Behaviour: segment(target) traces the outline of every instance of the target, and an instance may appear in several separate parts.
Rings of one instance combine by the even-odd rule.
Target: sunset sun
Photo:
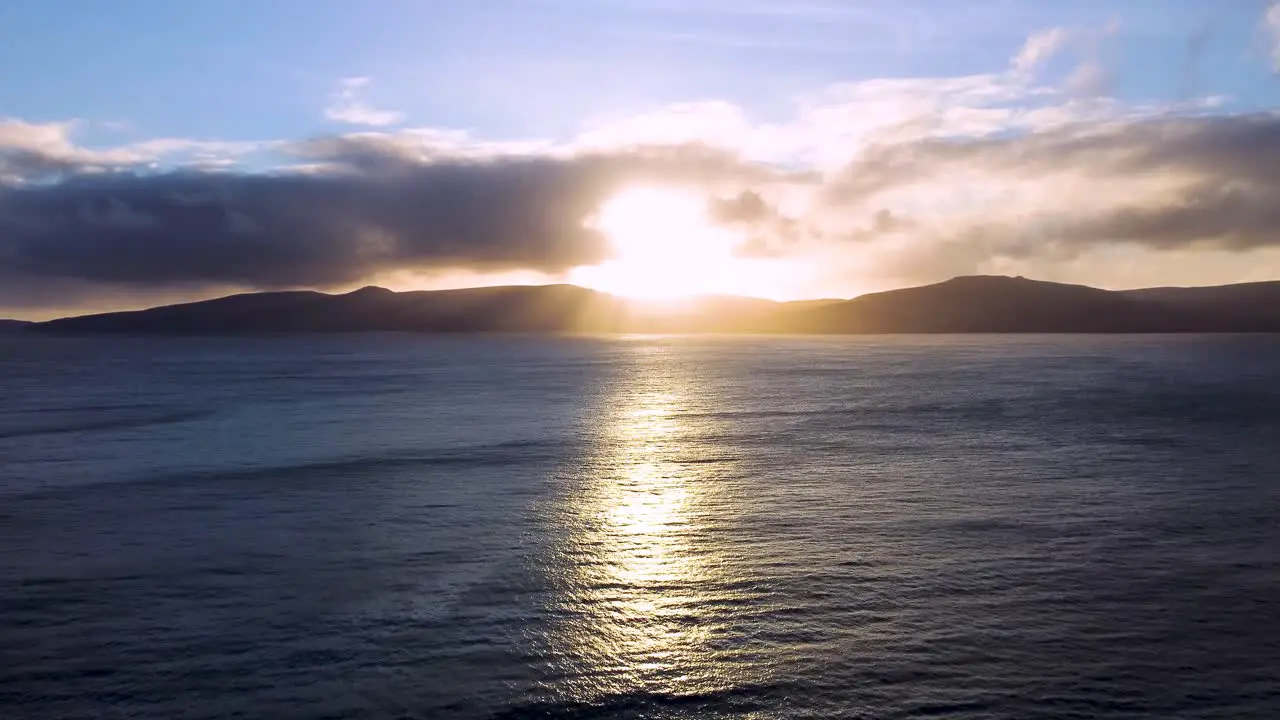
[[[607,292],[638,299],[674,299],[707,294],[758,294],[762,288],[759,262],[736,257],[735,248],[744,240],[738,233],[715,224],[708,216],[705,198],[676,189],[640,187],[624,190],[606,201],[588,223],[606,237],[611,247],[611,257],[600,265],[576,268],[569,279],[573,282]]]

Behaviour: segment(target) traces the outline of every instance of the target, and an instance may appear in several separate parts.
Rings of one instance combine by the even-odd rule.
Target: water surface
[[[1280,718],[1280,337],[628,338],[415,337],[396,335],[285,339],[0,339],[0,718],[504,718],[833,717],[898,718]]]

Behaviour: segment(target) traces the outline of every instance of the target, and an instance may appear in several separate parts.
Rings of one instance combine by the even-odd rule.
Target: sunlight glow
[[[637,339],[629,352],[625,370],[611,387],[595,432],[596,455],[584,463],[565,509],[566,532],[558,561],[571,571],[563,578],[565,595],[554,615],[567,623],[548,635],[550,653],[562,659],[553,684],[559,700],[585,704],[636,693],[673,695],[712,693],[755,680],[751,668],[733,661],[736,655],[713,642],[728,631],[729,617],[713,610],[752,599],[750,591],[726,582],[726,570],[735,561],[722,542],[736,515],[727,511],[719,491],[721,479],[734,473],[734,458],[721,455],[707,437],[718,429],[705,415],[713,396],[700,387],[697,372],[680,362],[663,341]],[[566,677],[585,677],[589,682],[565,682]]]
[[[615,257],[599,265],[574,268],[569,274],[568,282],[631,298],[665,300],[702,295],[724,294],[769,297],[788,294],[778,283],[785,265],[775,261],[737,257],[735,251],[746,239],[739,233],[716,224],[708,217],[705,198],[681,190],[655,187],[638,187],[624,190],[606,202],[591,221],[591,226],[607,236],[613,248]]]

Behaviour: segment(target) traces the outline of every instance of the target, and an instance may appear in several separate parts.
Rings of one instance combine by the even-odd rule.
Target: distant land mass
[[[26,328],[33,324],[29,322],[16,320],[0,319],[0,334],[11,332],[15,332]]]
[[[779,302],[744,297],[708,296],[670,304],[636,302],[572,285],[486,287],[457,290],[398,292],[372,286],[341,295],[306,291],[253,293],[137,311],[96,314],[27,324],[5,321],[0,327],[34,333],[203,335],[404,331],[430,333],[500,332],[539,333],[796,333],[815,334],[1280,332],[1280,281],[1206,287],[1109,291],[1090,287],[999,276],[965,276],[926,286],[868,294],[853,299]]]

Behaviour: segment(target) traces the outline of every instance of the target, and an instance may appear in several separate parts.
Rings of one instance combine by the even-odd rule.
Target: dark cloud
[[[710,202],[710,214],[713,220],[722,223],[757,223],[775,214],[772,208],[757,192],[752,190],[746,190],[733,197],[725,198],[713,198]]]
[[[55,179],[61,176],[83,170],[84,166],[80,163],[51,154],[28,149],[0,147],[0,181],[21,179],[36,180],[46,180]]]
[[[318,140],[297,148],[299,154],[323,166],[325,171],[264,174],[189,171],[158,174],[127,172],[80,172],[60,181],[0,186],[0,301],[16,306],[15,297],[43,279],[73,285],[236,287],[326,286],[354,282],[379,271],[410,268],[527,269],[552,272],[601,260],[607,252],[605,240],[583,223],[607,195],[629,182],[696,182],[753,177],[768,171],[746,167],[727,154],[697,147],[639,149],[626,154],[466,157],[378,136]]]
[[[715,223],[736,228],[745,232],[745,240],[735,249],[737,256],[756,258],[775,258],[789,255],[794,245],[804,239],[819,240],[822,234],[801,219],[785,215],[772,203],[768,201],[757,190],[745,190],[733,196],[712,198],[709,203],[709,217]],[[809,178],[795,178],[800,182],[808,182]]]
[[[1280,247],[1280,194],[1277,187],[1262,188],[1239,184],[1205,182],[1179,194],[1166,203],[1150,206],[1121,207],[1112,212],[1089,218],[1063,228],[1057,233],[1061,239],[1070,242],[1089,237],[1096,242],[1121,241],[1137,243],[1157,249],[1174,249],[1199,247],[1222,248],[1241,251],[1265,247]]]
[[[842,239],[867,244],[889,236],[935,277],[967,270],[986,259],[1034,260],[1070,257],[1104,244],[1127,243],[1155,250],[1209,248],[1235,250],[1280,246],[1280,114],[1163,118],[1063,126],[1026,135],[930,140],[870,146],[844,171],[827,176],[746,163],[732,154],[693,144],[590,153],[459,150],[459,142],[432,142],[410,134],[349,136],[313,140],[284,148],[307,167],[263,173],[187,170],[160,174],[120,169],[67,151],[44,153],[35,145],[0,152],[0,307],[62,307],[72,298],[138,298],[228,289],[339,286],[390,270],[537,270],[552,273],[605,258],[608,243],[584,222],[618,189],[631,184],[690,185],[708,194],[710,218],[742,232],[741,256],[789,256]],[[976,188],[953,186],[950,178],[975,174],[1001,186],[1038,189],[1030,206],[986,201],[983,217],[940,229],[925,201],[896,202],[890,193],[919,185],[964,194]],[[813,216],[788,217],[776,203],[799,186],[823,193]]]
[[[1155,177],[1168,178],[1172,191],[1159,193],[1137,189],[1090,205],[1104,210],[1084,211],[1067,195],[1047,198],[1038,209],[1006,208],[1009,213],[1020,213],[1020,222],[1006,231],[1010,242],[1024,243],[1028,237],[1083,245],[1124,242],[1161,250],[1205,246],[1238,251],[1280,245],[1280,114],[1266,113],[1256,115],[1159,119],[1062,128],[1025,136],[971,140],[933,140],[873,148],[828,188],[826,200],[833,205],[872,206],[878,195],[919,183],[935,183],[960,172],[982,171],[1000,183],[1046,182],[1063,173],[1103,181],[1139,181]]]
[[[453,162],[404,167],[394,174],[287,175],[281,176],[184,173],[145,176],[130,174],[86,176],[55,185],[26,187],[6,192],[0,217],[8,268],[31,274],[125,283],[172,282],[220,282],[262,287],[299,284],[328,284],[355,280],[378,269],[426,263],[554,269],[598,258],[600,241],[579,224],[608,186],[602,168],[545,160],[496,163]]]

